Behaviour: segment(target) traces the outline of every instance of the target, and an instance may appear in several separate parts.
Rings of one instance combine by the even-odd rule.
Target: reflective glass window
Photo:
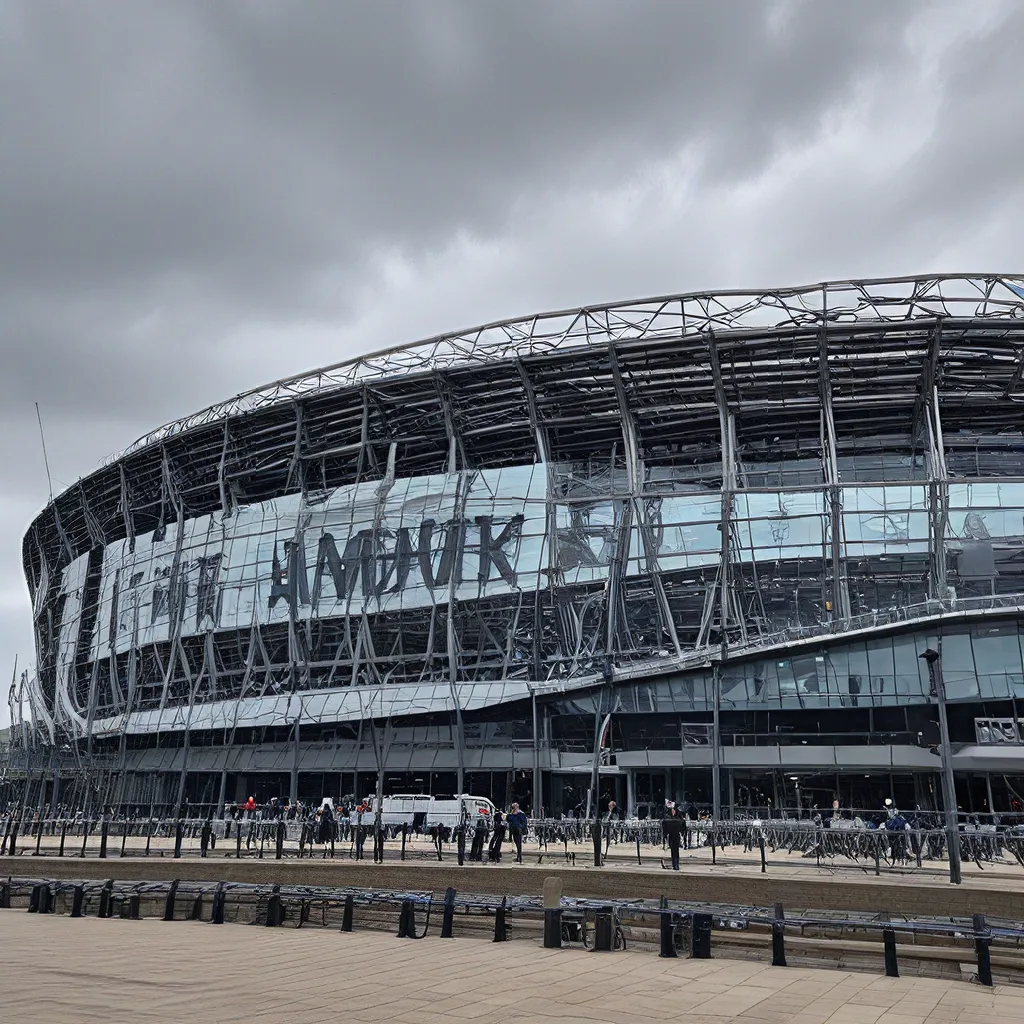
[[[901,635],[892,638],[894,660],[896,693],[905,696],[923,696],[928,693],[927,666],[918,656],[918,650],[913,636]]]
[[[976,671],[982,697],[1006,698],[1015,693],[1022,683],[1022,659],[1016,622],[989,626],[975,625],[972,630],[972,642]]]
[[[893,646],[891,637],[867,642],[867,646],[869,673],[869,690],[875,703],[879,702],[876,698],[895,694],[895,670]]]
[[[684,569],[717,564],[721,558],[721,494],[715,493],[651,497],[644,500],[644,517],[652,545],[657,552],[658,564],[662,570]]]
[[[753,666],[749,663],[728,665],[720,672],[720,701],[722,705],[736,707],[745,706],[751,703],[754,689],[753,682]]]
[[[622,501],[607,500],[587,503],[559,504],[555,506],[556,532],[556,562],[563,581],[567,584],[606,579],[619,540],[621,519],[624,505]]]
[[[824,498],[820,491],[796,492],[781,492],[736,494],[733,514],[733,529],[740,549],[732,555],[736,561],[786,560],[800,558],[823,559],[825,536]]]
[[[926,489],[922,486],[904,486],[894,485],[883,487],[847,487],[842,490],[843,512],[842,517],[844,546],[847,556],[853,558],[882,554],[902,554],[928,551],[929,521]]]
[[[978,684],[970,633],[966,631],[944,633],[941,640],[941,654],[942,674],[947,700],[964,700],[977,699],[979,695]]]

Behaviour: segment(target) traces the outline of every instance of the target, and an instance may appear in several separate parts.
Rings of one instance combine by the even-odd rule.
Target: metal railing
[[[597,866],[663,866],[666,852],[672,852],[659,819],[598,821],[591,819],[536,819],[520,834],[505,827],[435,826],[418,831],[407,825],[386,825],[379,829],[370,814],[323,823],[308,819],[246,817],[237,820],[205,818],[19,818],[15,815],[0,818],[0,856],[116,859],[124,857],[217,857],[267,859],[306,858],[368,860],[454,860],[459,864],[536,856],[539,863],[559,858],[574,866],[578,857]],[[947,836],[937,815],[922,815],[905,820],[905,827],[870,826],[848,819],[751,818],[746,820],[684,821],[680,843],[683,850],[705,850],[715,864],[719,855],[735,849],[760,857],[761,872],[769,871],[768,854],[780,854],[863,870],[904,872],[939,867],[948,859]],[[1024,823],[1018,818],[1000,824],[975,818],[960,821],[960,859],[979,868],[1000,862],[1024,866]]]
[[[1018,922],[983,917],[913,917],[849,911],[805,911],[721,903],[643,899],[595,899],[462,893],[449,887],[442,896],[423,890],[254,884],[233,882],[80,880],[14,877],[0,884],[0,909],[85,917],[207,921],[213,924],[233,922],[270,927],[310,925],[350,932],[367,928],[394,930],[398,937],[424,939],[433,924],[442,939],[492,935],[495,942],[536,935],[542,927],[545,948],[559,948],[565,943],[611,952],[632,943],[635,948],[657,948],[662,957],[677,957],[682,952],[700,960],[734,951],[739,937],[747,951],[770,947],[773,965],[783,967],[806,951],[818,962],[831,954],[845,962],[854,954],[870,960],[882,956],[886,975],[899,976],[899,956],[918,962],[976,959],[978,982],[993,985],[993,965],[1005,981],[1024,981],[1023,928]]]

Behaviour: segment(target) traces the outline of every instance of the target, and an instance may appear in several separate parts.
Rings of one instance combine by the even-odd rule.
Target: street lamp
[[[927,662],[932,692],[937,703],[939,720],[944,812],[949,864],[950,881],[954,884],[961,884],[960,843],[956,807],[955,788],[951,756],[951,748],[948,726],[945,693],[940,651],[929,648],[919,656]]]

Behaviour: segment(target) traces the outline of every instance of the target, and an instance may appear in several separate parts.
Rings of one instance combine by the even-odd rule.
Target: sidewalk
[[[287,1021],[291,1024],[346,1021],[427,1024],[478,1019],[491,1024],[632,1024],[637,1021],[685,1020],[692,1024],[966,1024],[1024,1022],[1024,999],[1018,989],[985,989],[967,982],[766,966],[727,960],[664,960],[631,951],[599,954],[574,949],[546,950],[527,943],[494,944],[471,939],[400,940],[383,933],[300,931],[178,922],[72,919],[0,911],[0,940],[4,943],[5,981],[0,991],[0,1018],[24,1024],[99,1022],[106,1024],[198,1024]]]

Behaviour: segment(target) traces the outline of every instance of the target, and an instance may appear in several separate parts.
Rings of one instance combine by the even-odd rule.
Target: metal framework
[[[69,744],[74,756],[128,758],[129,737],[168,732],[182,736],[178,768],[183,787],[192,733],[222,730],[232,746],[263,726],[289,729],[294,773],[303,730],[348,722],[369,724],[378,765],[391,742],[372,723],[441,714],[450,716],[462,780],[464,715],[504,703],[725,663],[803,637],[829,637],[914,605],[930,615],[969,600],[1005,601],[1024,590],[1024,528],[994,530],[994,509],[1024,507],[1024,278],[1004,275],[950,275],[819,284],[800,288],[675,295],[541,314],[448,334],[276,382],[152,431],[51,502],[24,537],[24,566],[34,604],[38,666],[11,692],[15,742],[28,722],[48,744]]]

